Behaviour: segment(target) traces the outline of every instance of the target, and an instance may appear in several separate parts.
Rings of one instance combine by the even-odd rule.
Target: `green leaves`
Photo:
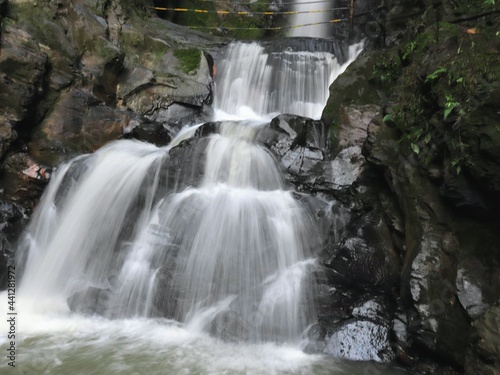
[[[450,115],[454,108],[458,106],[459,104],[458,102],[454,101],[453,97],[450,95],[446,95],[446,100],[444,114],[444,120],[446,120],[449,115]]]
[[[418,155],[420,153],[420,149],[418,145],[414,143],[411,143],[411,149],[412,149],[414,153]]]
[[[440,67],[432,73],[426,76],[426,82],[437,79],[442,73],[446,73],[447,71],[447,69],[443,67]]]
[[[384,116],[382,121],[385,122],[389,122],[393,120],[394,119],[394,115],[391,113],[389,113]]]

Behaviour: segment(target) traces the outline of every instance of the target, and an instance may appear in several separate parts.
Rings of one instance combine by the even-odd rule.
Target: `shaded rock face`
[[[438,373],[495,374],[498,369],[492,337],[500,335],[497,324],[492,324],[492,313],[500,296],[498,291],[499,273],[497,206],[497,136],[492,127],[498,123],[498,111],[492,111],[498,92],[498,71],[487,62],[490,55],[464,46],[463,25],[439,29],[439,44],[425,22],[413,20],[390,36],[392,43],[405,34],[404,27],[420,27],[420,32],[407,32],[405,38],[416,35],[396,50],[372,51],[359,57],[330,88],[330,99],[321,118],[330,128],[332,153],[339,156],[349,152],[344,140],[357,134],[362,138],[361,155],[364,165],[363,171],[348,194],[352,206],[351,217],[370,210],[381,218],[399,263],[398,281],[388,295],[394,315],[391,330],[394,351],[401,362],[413,367],[417,374]],[[457,44],[484,62],[484,73],[470,64],[463,73],[473,85],[455,87],[446,80],[462,62],[447,58]],[[426,9],[427,17],[456,18],[463,10],[449,4],[441,8]],[[493,35],[497,21],[473,19],[467,27],[478,27],[486,34]],[[462,110],[446,116],[444,94],[454,98]],[[333,258],[336,266],[332,278],[345,277],[344,257]],[[435,66],[442,66],[449,70],[444,79],[430,82]],[[486,50],[497,50],[499,45],[486,36],[484,40],[476,39],[474,43],[484,44]],[[348,236],[329,248],[347,252]],[[358,251],[373,243],[373,239],[362,241],[355,237]],[[364,121],[359,108],[374,106]],[[406,45],[417,48],[410,58],[404,55]],[[359,124],[368,122],[367,127],[349,126],[349,116]],[[337,191],[334,196],[347,203]],[[351,258],[346,257],[345,263],[352,264]],[[475,87],[479,75],[484,77]],[[382,264],[391,264],[387,257]],[[331,297],[334,291],[323,292]]]
[[[474,374],[496,374],[500,372],[500,337],[498,333],[500,329],[500,308],[498,304],[485,311],[481,318],[476,321],[473,326],[473,331],[466,361],[466,367],[467,373]]]
[[[7,287],[8,275],[7,268],[9,265],[13,265],[13,254],[17,240],[28,221],[28,212],[21,206],[1,199],[0,204],[0,288],[3,289]]]

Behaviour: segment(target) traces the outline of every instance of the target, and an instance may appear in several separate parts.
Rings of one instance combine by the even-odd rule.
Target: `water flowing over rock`
[[[271,108],[249,100],[248,104],[255,120],[225,120],[192,127],[188,134],[182,132],[165,148],[132,141],[120,141],[108,144],[90,155],[74,159],[57,170],[32,221],[22,252],[27,258],[21,290],[27,302],[36,296],[58,303],[62,309],[67,302],[71,310],[81,313],[99,314],[110,318],[167,317],[229,340],[298,342],[304,331],[317,319],[312,273],[318,267],[314,258],[320,250],[321,241],[310,241],[318,236],[310,209],[302,205],[291,191],[286,191],[280,168],[272,153],[257,141],[263,131],[286,132],[283,147],[288,149],[280,160],[283,165],[294,157],[285,155],[297,145],[313,148],[321,155],[326,152],[327,137],[320,122],[288,115],[271,123],[266,119],[284,103],[278,102]],[[317,77],[306,72],[335,58],[322,52],[307,52],[304,64],[310,68],[296,70],[300,82],[315,81]],[[218,84],[223,88],[246,68],[228,52],[228,61],[220,64]],[[266,60],[266,53],[256,44],[234,44],[229,49]],[[240,106],[229,107],[227,95],[223,90],[216,100],[227,112],[218,111],[218,117],[237,117]],[[259,79],[253,82],[248,91],[269,90],[268,83]],[[290,62],[293,70],[296,56],[286,51],[274,58]],[[311,108],[319,108],[322,96],[311,98]],[[298,108],[299,113],[312,114],[311,109],[306,106]],[[325,76],[333,76],[344,68],[339,65]],[[290,102],[303,100],[302,88]],[[231,65],[235,71],[224,74],[224,65]],[[270,65],[267,69],[273,76],[279,67]],[[295,76],[284,76],[283,82],[293,83]],[[314,126],[310,130],[302,125],[304,120]]]
[[[76,359],[100,358],[88,364],[100,373],[181,373],[187,371],[218,373],[396,373],[389,363],[395,360],[419,375],[496,374],[498,370],[498,285],[499,277],[497,212],[498,204],[498,70],[490,66],[498,51],[496,8],[470,18],[460,18],[471,5],[461,0],[443,4],[356,1],[354,22],[331,25],[337,39],[283,38],[257,43],[233,43],[181,27],[152,16],[156,2],[130,0],[25,2],[0,0],[0,285],[6,286],[6,266],[16,261],[16,297],[20,312],[18,343],[24,351],[20,372],[75,373]],[[358,55],[362,45],[347,47],[340,41],[366,39],[365,45],[389,47]],[[289,6],[278,1],[269,5],[283,11]],[[262,22],[262,17],[247,17],[246,23]]]

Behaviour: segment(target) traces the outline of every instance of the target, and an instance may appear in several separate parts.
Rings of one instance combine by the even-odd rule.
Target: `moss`
[[[187,74],[194,72],[198,69],[200,65],[201,55],[201,51],[195,48],[189,48],[187,49],[178,49],[174,51],[174,55],[178,60],[181,71]]]
[[[170,46],[162,40],[158,39],[146,34],[145,30],[139,29],[123,29],[120,35],[120,44],[125,54],[126,63],[129,65],[133,65],[133,63],[138,62],[146,67],[153,68],[161,63],[163,56],[170,50]]]
[[[62,43],[63,39],[67,38],[64,29],[53,21],[56,17],[55,13],[49,6],[39,6],[35,7],[30,3],[9,3],[7,17],[13,21],[8,22],[14,26],[19,27],[25,30],[35,38],[39,42],[49,47],[51,50],[58,51],[67,57],[73,57],[74,52],[68,48],[68,41]]]
[[[408,141],[402,144],[413,148],[416,153],[432,144],[432,135],[437,130],[444,134],[445,142],[438,145],[451,155],[452,165],[458,173],[468,162],[469,146],[467,140],[468,129],[481,121],[477,119],[476,110],[482,102],[492,95],[494,86],[500,79],[500,70],[497,62],[500,39],[495,35],[499,25],[485,24],[472,30],[475,34],[469,34],[467,28],[440,21],[438,25],[439,31],[436,35],[435,27],[430,27],[401,49],[400,54],[402,60],[406,56],[409,61],[402,61],[404,66],[399,73],[395,67],[393,74],[399,74],[394,90],[393,101],[397,103],[389,110],[393,113],[394,125],[401,131],[401,138]],[[408,44],[412,46],[411,53],[406,53]]]

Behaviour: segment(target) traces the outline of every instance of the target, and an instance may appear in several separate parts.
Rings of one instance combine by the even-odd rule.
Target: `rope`
[[[275,3],[260,3],[254,2],[249,3],[235,2],[216,0],[197,0],[201,2],[216,3],[227,5],[235,5],[239,6],[244,5],[253,6],[251,5],[269,6],[274,5],[272,6],[280,5],[278,6],[285,5],[304,5],[308,4],[327,3],[331,3],[332,0],[319,0],[299,2],[285,2],[277,4]],[[343,8],[336,8],[339,9],[350,9],[347,7]]]
[[[186,26],[192,29],[210,29],[215,30],[219,29],[232,30],[266,30],[275,31],[288,29],[304,27],[309,26],[314,26],[322,24],[335,23],[346,21],[349,19],[333,19],[331,20],[322,22],[318,22],[303,24],[289,26],[267,27],[227,27],[221,26],[217,27],[211,26]]]
[[[332,11],[344,9],[349,9],[347,8],[334,8],[322,10],[298,11],[260,11],[256,12],[246,11],[236,11],[214,10],[197,9],[179,8],[173,8],[155,7],[156,10],[167,11],[183,12],[206,13],[215,13],[221,15],[227,15],[232,14],[252,16],[255,15],[294,15],[298,14],[319,13],[331,12]]]

